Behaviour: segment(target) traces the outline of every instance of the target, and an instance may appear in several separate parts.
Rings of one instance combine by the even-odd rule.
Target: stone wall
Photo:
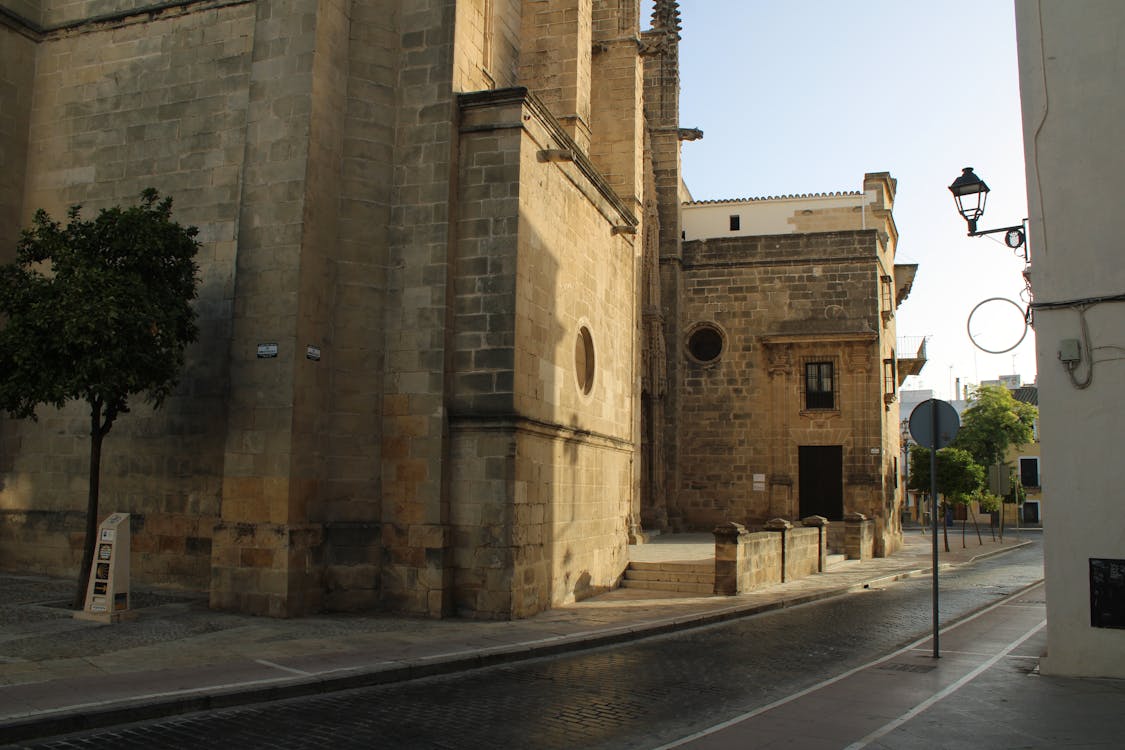
[[[65,34],[45,34],[33,48],[21,42],[25,70],[34,71],[35,100],[28,116],[27,177],[19,224],[27,225],[35,208],[45,208],[60,220],[70,204],[83,203],[87,217],[101,207],[131,202],[149,185],[174,198],[174,219],[200,228],[200,341],[189,349],[187,364],[177,391],[155,415],[138,399],[105,439],[102,463],[101,513],[128,512],[144,521],[134,538],[132,571],[136,581],[204,588],[208,585],[211,529],[219,515],[225,429],[238,199],[244,147],[254,5],[236,4],[204,12],[173,16],[145,24],[89,23]],[[71,575],[79,562],[75,553],[46,558],[39,551],[57,545],[53,529],[70,528],[69,515],[85,510],[89,420],[84,405],[73,404],[60,411],[41,408],[39,423],[0,420],[0,503],[12,511],[0,519],[0,535],[13,543],[0,545],[0,564],[9,569]],[[60,513],[58,522],[30,521],[42,513]],[[0,200],[7,211],[21,202]]]
[[[793,580],[822,572],[822,536],[819,528],[794,527],[785,531],[785,558],[784,577],[785,581]]]
[[[27,63],[35,58],[35,44],[33,40],[13,29],[0,25],[0,264],[13,259],[23,217],[22,211],[23,191],[26,169],[28,129],[32,100],[32,88],[35,66]]]
[[[635,364],[634,258],[631,235],[612,231],[632,218],[584,158],[557,160],[552,154],[562,151],[578,155],[574,144],[536,99],[517,89],[463,97],[455,323],[455,344],[451,432],[453,461],[451,494],[457,611],[476,617],[521,617],[613,586],[625,565],[626,523],[632,497]]]
[[[782,519],[774,519],[763,531],[751,532],[742,524],[727,522],[715,528],[715,594],[720,595],[733,595],[823,572],[827,540],[828,523],[817,518],[816,525],[795,527]]]

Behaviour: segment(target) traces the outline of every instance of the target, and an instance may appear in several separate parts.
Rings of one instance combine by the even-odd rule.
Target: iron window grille
[[[805,404],[807,409],[835,409],[835,383],[833,362],[806,362],[805,367]]]

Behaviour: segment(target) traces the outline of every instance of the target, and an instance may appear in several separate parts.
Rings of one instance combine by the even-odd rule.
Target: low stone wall
[[[820,529],[813,527],[796,527],[784,532],[785,552],[784,581],[792,580],[815,574],[823,570],[821,555]]]
[[[715,528],[715,595],[735,595],[766,586],[800,578],[823,571],[826,564],[829,522],[821,517],[807,518],[799,528],[784,519],[775,519],[766,524],[765,530],[753,533],[741,524],[730,522]]]

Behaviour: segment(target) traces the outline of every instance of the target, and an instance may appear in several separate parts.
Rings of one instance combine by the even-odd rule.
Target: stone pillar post
[[[775,518],[768,521],[764,527],[766,531],[773,531],[781,533],[781,559],[780,564],[781,580],[782,584],[788,580],[787,562],[789,557],[787,548],[789,539],[787,533],[793,526],[788,520],[781,518]]]
[[[806,527],[818,527],[819,535],[818,572],[825,572],[827,564],[827,542],[829,522],[827,518],[817,515],[813,515],[802,519],[802,525]]]
[[[741,543],[742,538],[748,533],[743,525],[733,522],[728,522],[715,528],[713,532],[715,537],[715,581],[714,594],[719,595],[736,595],[739,591],[739,575],[742,564],[743,549]]]
[[[845,526],[845,551],[847,559],[858,559],[862,560],[871,558],[873,549],[873,529],[874,523],[861,513],[855,512],[845,514],[844,518]]]

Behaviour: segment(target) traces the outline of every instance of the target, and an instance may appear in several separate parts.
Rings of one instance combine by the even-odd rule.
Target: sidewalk
[[[0,576],[0,738],[8,742],[194,711],[417,678],[612,643],[827,598],[875,583],[930,571],[930,537],[908,529],[905,548],[891,558],[841,562],[822,574],[734,597],[693,596],[620,589],[520,621],[427,620],[377,615],[329,615],[290,620],[277,620],[210,611],[202,597],[170,592],[134,591],[135,620],[109,626],[73,619],[67,607],[73,582],[33,577]],[[966,549],[951,532],[951,553],[941,553],[941,564],[961,564],[979,556],[1000,553],[1027,541],[1009,533],[1003,545],[971,536]],[[707,545],[676,546],[674,537],[635,549],[649,558],[693,558]]]

